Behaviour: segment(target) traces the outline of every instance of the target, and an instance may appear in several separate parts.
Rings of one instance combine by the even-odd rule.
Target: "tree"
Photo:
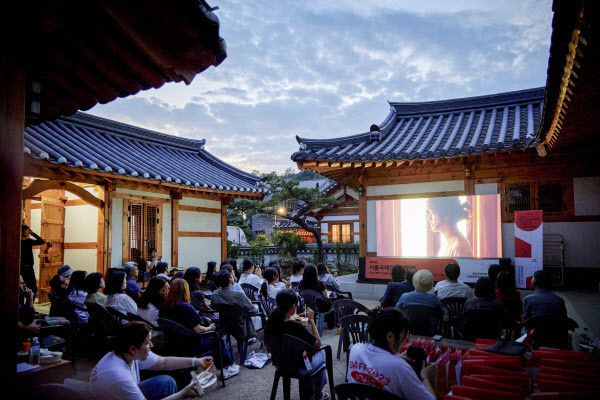
[[[320,233],[320,227],[312,227],[307,220],[309,216],[305,214],[310,210],[327,208],[338,202],[335,198],[326,196],[316,188],[311,189],[298,187],[300,181],[283,178],[272,173],[264,178],[265,183],[270,193],[270,198],[264,201],[240,200],[231,205],[231,209],[236,213],[251,212],[270,215],[289,220],[295,223],[301,228],[311,233],[317,246],[318,252],[318,259],[323,261],[323,245]],[[289,210],[279,207],[280,204],[288,204],[294,202],[297,206],[295,210]]]
[[[298,251],[305,248],[305,243],[300,235],[290,232],[282,232],[273,234],[273,243],[277,246],[278,250],[278,255],[281,257],[296,257]]]

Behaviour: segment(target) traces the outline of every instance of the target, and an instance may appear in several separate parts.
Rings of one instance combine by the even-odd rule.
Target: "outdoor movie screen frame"
[[[383,200],[376,201],[377,255],[381,257],[416,257],[439,258],[501,258],[502,248],[501,217],[501,201],[499,193],[492,195],[481,195]]]

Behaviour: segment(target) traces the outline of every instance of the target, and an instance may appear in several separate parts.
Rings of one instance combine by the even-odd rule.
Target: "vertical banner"
[[[543,269],[543,212],[540,210],[531,210],[529,211],[517,211],[514,213],[515,217],[515,262],[516,284],[517,288],[532,288],[531,280],[535,271]]]

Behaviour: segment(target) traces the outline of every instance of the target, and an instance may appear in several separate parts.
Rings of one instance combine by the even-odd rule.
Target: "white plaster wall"
[[[205,207],[210,208],[221,209],[221,205],[220,201],[201,199],[187,197],[183,197],[179,202],[180,205],[184,205],[200,207]]]
[[[377,241],[376,206],[376,201],[367,201],[367,252],[377,252]]]
[[[135,195],[152,197],[163,198],[169,199],[170,198],[169,194],[157,193],[143,191],[133,190],[132,189],[118,188],[118,187],[114,190],[119,193]]]
[[[328,223],[321,223],[321,233],[328,233],[328,229],[329,225]]]
[[[123,210],[123,199],[116,199],[112,200],[111,232],[111,243],[112,247],[111,252],[111,267],[116,268],[121,267],[122,259],[122,250]]]
[[[64,263],[68,265],[75,270],[83,270],[88,273],[97,272],[97,249],[69,249],[64,251]]]
[[[589,268],[600,268],[600,241],[597,239],[600,232],[600,222],[596,221],[594,222],[543,222],[544,234],[561,234],[564,238],[565,267]],[[503,251],[502,256],[511,258],[514,264],[514,223],[504,223],[502,226]]]
[[[208,261],[214,261],[219,264],[221,260],[221,238],[207,238],[179,237],[179,253],[178,257],[179,263],[178,268],[183,269],[191,267],[196,267],[200,268],[202,272],[206,272]]]
[[[488,184],[475,184],[475,195],[483,195],[498,194],[498,187],[497,183],[490,183]]]
[[[600,215],[600,177],[586,177],[584,178],[575,178],[573,182],[574,198],[574,213],[576,216],[589,215]]]
[[[183,211],[179,210],[179,231],[188,232],[221,232],[221,214],[190,211]]]
[[[367,196],[382,195],[405,194],[453,191],[459,191],[464,190],[464,180],[453,180],[451,181],[427,182],[420,183],[402,184],[375,186],[367,186]]]
[[[97,242],[98,226],[98,208],[90,205],[84,205],[65,207],[65,243],[78,242]]]
[[[162,254],[159,254],[165,262],[172,266],[171,253],[171,231],[172,233],[171,224],[171,217],[172,213],[170,204],[163,204],[162,225]]]

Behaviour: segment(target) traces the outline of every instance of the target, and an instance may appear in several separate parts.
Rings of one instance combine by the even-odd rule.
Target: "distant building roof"
[[[299,181],[298,187],[301,188],[313,189],[318,188],[321,193],[326,193],[338,184],[336,181],[324,178],[324,179],[305,180]],[[262,200],[266,201],[270,199],[271,195],[269,194]]]
[[[35,126],[25,127],[24,144],[24,152],[35,158],[45,159],[54,164],[62,164],[87,170],[93,170],[158,182],[167,182],[185,187],[230,192],[266,193],[267,189],[259,186],[259,177],[236,168],[215,157],[204,149],[205,140],[193,140],[156,132],[83,113],[78,113],[71,117],[62,117],[54,121],[47,121]]]
[[[386,119],[378,130],[345,137],[326,139],[308,139],[296,137],[301,149],[292,155],[293,161],[359,161],[391,161],[446,158],[517,149],[523,149],[533,146],[539,129],[544,97],[544,87],[525,90],[467,98],[415,103],[390,102],[390,112]]]

